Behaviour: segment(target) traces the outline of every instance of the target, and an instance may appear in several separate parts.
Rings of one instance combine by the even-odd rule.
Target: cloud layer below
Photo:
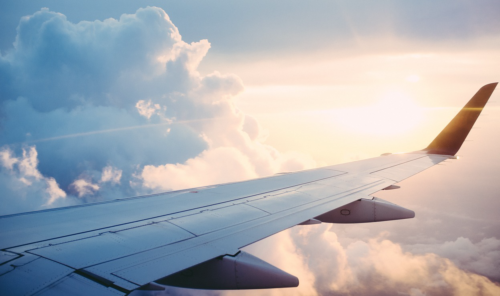
[[[456,256],[451,260],[441,256],[450,254],[433,252],[433,246],[429,246],[429,252],[406,252],[404,246],[387,239],[388,232],[379,233],[372,237],[365,235],[365,240],[354,240],[346,244],[335,233],[338,227],[324,224],[319,226],[301,226],[267,239],[261,243],[249,247],[249,251],[304,279],[304,284],[295,291],[277,291],[268,294],[297,295],[488,295],[495,295],[500,292],[500,286],[483,276],[461,269],[462,256]],[[480,262],[493,259],[498,261],[499,255],[480,251],[475,258]],[[475,245],[468,242],[469,247],[478,249],[489,245],[489,249],[500,241],[495,238]],[[443,245],[443,249],[456,249],[450,245],[460,245],[463,239]],[[456,248],[457,252],[470,253],[466,250]]]

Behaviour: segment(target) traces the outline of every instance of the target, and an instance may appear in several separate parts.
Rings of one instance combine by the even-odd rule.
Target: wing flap
[[[167,222],[161,222],[115,232],[105,232],[99,235],[87,238],[49,246],[32,250],[29,253],[35,254],[78,269],[129,255],[194,237],[194,235],[178,227]]]
[[[314,201],[319,198],[314,196],[309,195],[299,192],[295,191],[291,191],[276,195],[267,196],[261,199],[249,202],[248,204],[253,207],[257,208],[268,213],[275,213],[306,204]]]
[[[0,284],[2,295],[31,295],[51,284],[59,280],[73,272],[73,269],[70,268],[43,258],[39,258],[22,265],[17,265],[16,261],[9,264],[14,268],[9,272],[0,276]]]
[[[198,236],[234,225],[257,219],[268,215],[268,213],[245,204],[237,204],[239,205],[227,206],[222,208],[211,210],[207,210],[197,214],[181,217],[176,219],[168,220],[173,224],[178,226]]]
[[[37,296],[86,296],[90,295],[109,296],[114,296],[125,295],[125,293],[114,290],[116,289],[106,287],[84,277],[80,275],[74,273],[65,277],[52,285],[49,286],[38,293],[37,292]]]

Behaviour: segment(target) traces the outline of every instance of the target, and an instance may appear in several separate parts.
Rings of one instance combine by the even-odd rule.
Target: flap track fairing
[[[315,218],[316,219],[326,223],[363,223],[385,221],[414,218],[415,216],[415,212],[384,200],[375,197],[372,199],[361,199],[336,209],[321,215]]]
[[[225,256],[213,259],[193,267],[177,273],[156,281],[157,284],[197,289],[230,290],[249,289],[284,288],[289,287],[296,287],[300,284],[298,278],[281,270],[274,266],[248,253],[241,251],[235,256]]]

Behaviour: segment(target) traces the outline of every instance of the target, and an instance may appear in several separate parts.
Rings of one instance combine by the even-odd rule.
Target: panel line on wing
[[[264,209],[259,208],[254,205],[250,204],[252,203],[247,203],[247,206],[249,206],[256,209],[264,212],[268,214],[274,214],[271,212],[269,212]],[[262,199],[265,198],[264,196]]]
[[[385,167],[381,169],[370,172],[372,174],[376,173],[377,172],[389,169],[393,167],[396,167],[402,165],[406,163],[413,162],[413,161],[421,159],[426,157],[428,155],[422,155],[422,156],[417,158],[406,161],[401,163],[395,164],[394,165]]]
[[[393,166],[386,169],[377,171],[372,173],[372,175],[392,180],[396,182],[399,182],[427,169],[448,159],[448,156],[438,155],[425,155],[424,157],[408,162],[402,164],[397,166]]]
[[[42,211],[26,214],[0,217],[0,249],[15,248],[23,245],[52,240],[99,230],[104,230],[112,227],[159,218],[184,212],[222,204],[232,201],[240,200],[264,193],[335,177],[346,173],[345,172],[319,169],[309,171],[272,177],[265,179],[252,180],[239,183],[246,186],[242,192],[238,192],[241,188],[234,187],[233,183],[201,190],[196,195],[186,191],[175,194],[167,194],[165,198],[161,195],[153,196],[145,202],[145,199],[122,200],[123,203],[116,202],[111,204],[95,204],[90,216],[87,208],[71,207],[49,212]],[[80,223],[74,225],[75,217],[87,217]],[[198,195],[209,195],[213,198],[202,198]],[[54,227],[61,224],[65,223],[65,227]],[[37,227],[26,227],[26,223]],[[45,231],[37,231],[37,228],[43,228]],[[30,229],[30,233],[25,233],[25,229]],[[258,182],[258,186],[251,182]],[[168,208],[171,212],[164,212]],[[11,227],[2,227],[7,224]]]
[[[315,209],[316,213],[306,215],[318,215],[323,213],[317,210],[322,206],[336,202],[342,198],[350,197],[349,202],[365,197],[365,195],[358,195],[357,193],[372,187],[379,186],[379,190],[387,186],[387,182],[380,179],[364,186],[355,192],[351,192],[341,197],[337,197],[333,199],[319,200],[311,204],[307,204],[297,208],[288,210],[256,220],[253,225],[242,225],[229,228],[223,232],[218,231],[207,237],[203,236],[196,238],[199,241],[197,245],[187,249],[177,246],[176,252],[169,252],[166,250],[156,250],[157,256],[148,256],[134,260],[137,263],[133,263],[124,268],[111,270],[112,274],[140,285],[144,283],[148,280],[153,280],[174,273],[190,266],[189,263],[185,263],[186,258],[200,258],[199,263],[215,257],[226,254],[225,249],[232,251],[236,248],[240,248],[251,243],[255,242],[255,237],[247,235],[257,228],[260,240],[279,231],[295,225],[305,219],[304,214]],[[212,248],[220,248],[220,251],[206,256],[202,253],[210,246]],[[278,226],[282,223],[272,223],[283,220],[294,221],[286,226]],[[239,239],[234,239],[234,235],[240,237]],[[323,211],[328,211],[330,206]]]
[[[73,268],[78,269],[95,264],[125,257],[135,253],[148,250],[192,238],[194,235],[169,222],[161,222],[157,223],[135,228],[114,232],[106,232],[97,236],[40,248],[28,251],[31,253],[64,264]]]
[[[289,209],[280,213],[264,217],[251,223],[258,223],[251,226],[250,222],[234,226],[224,230],[223,232],[219,230],[207,236],[202,236],[195,238],[198,241],[197,246],[206,246],[214,243],[218,246],[220,246],[217,241],[237,234],[246,229],[257,227],[259,225],[271,225],[271,222],[283,218],[283,216],[292,216],[297,212],[317,207],[334,201],[343,197],[356,195],[356,193],[378,185],[380,189],[387,186],[386,181],[378,179],[353,190],[347,190],[344,196],[328,200],[318,200],[311,204],[304,205],[295,209]],[[132,266],[147,264],[145,262],[156,261],[167,256],[172,256],[175,254],[185,252],[192,252],[193,247],[188,250],[176,243],[175,245],[167,246],[167,248],[171,248],[171,252],[164,248],[161,250],[156,250],[157,256],[148,257],[151,259],[141,258],[137,258],[136,264],[132,264]],[[116,269],[111,273],[113,274],[129,280],[131,280],[126,275]],[[221,246],[223,250],[226,247],[234,250],[235,246],[228,245],[226,246]],[[223,251],[220,255],[225,255]],[[362,197],[356,197],[357,200]],[[189,240],[184,243],[188,244]],[[297,221],[294,225],[301,221]],[[125,267],[127,270],[131,265],[129,267]]]

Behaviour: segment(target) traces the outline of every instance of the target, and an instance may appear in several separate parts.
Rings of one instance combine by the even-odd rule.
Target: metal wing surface
[[[163,284],[206,289],[235,289],[292,287],[298,285],[298,279],[257,258],[240,251],[245,246],[299,224],[330,223],[360,223],[410,218],[415,215],[412,211],[369,196],[380,190],[398,188],[394,184],[450,158],[454,157],[497,84],[489,84],[480,89],[470,101],[426,149],[410,153],[387,155],[355,162],[240,182],[69,207],[10,215],[0,217],[0,295],[125,295],[137,289],[161,290]]]

